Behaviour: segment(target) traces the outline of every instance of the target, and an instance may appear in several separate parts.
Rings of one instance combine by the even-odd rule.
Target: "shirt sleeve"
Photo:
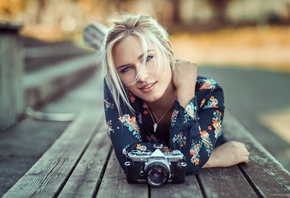
[[[126,154],[132,150],[149,151],[153,151],[153,144],[147,142],[143,142],[142,139],[140,128],[138,121],[138,117],[136,117],[134,113],[129,110],[129,108],[123,108],[121,103],[121,114],[119,114],[118,110],[114,101],[111,93],[108,87],[105,82],[104,93],[104,105],[106,121],[108,129],[108,133],[112,142],[117,158],[123,170],[125,171]]]
[[[214,80],[205,78],[197,80],[197,91],[195,96],[185,108],[180,105],[178,101],[176,101],[171,124],[170,135],[170,148],[173,149],[180,150],[185,155],[187,164],[186,169],[186,174],[196,174],[201,167],[208,161],[211,153],[214,148],[218,138],[222,135],[221,131],[224,109],[224,98],[222,89]]]

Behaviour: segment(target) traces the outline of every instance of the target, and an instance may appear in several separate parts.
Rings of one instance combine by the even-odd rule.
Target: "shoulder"
[[[205,101],[211,100],[214,100],[215,102],[218,100],[220,104],[223,104],[224,99],[224,95],[222,87],[213,79],[208,77],[203,76],[199,76],[197,77],[196,86],[196,91],[195,89],[197,101],[200,107]]]
[[[208,77],[203,76],[199,76],[197,77],[196,86],[196,91],[211,90],[216,89],[214,88],[220,87],[218,83],[213,79]]]

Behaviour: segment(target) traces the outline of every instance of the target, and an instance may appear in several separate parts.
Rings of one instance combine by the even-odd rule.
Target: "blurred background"
[[[22,25],[20,36],[48,44],[69,42],[85,49],[82,38],[82,32],[88,24],[98,22],[106,24],[106,19],[116,15],[120,12],[144,13],[155,17],[169,32],[173,45],[178,57],[195,62],[200,66],[200,73],[214,78],[224,87],[226,98],[226,106],[239,120],[283,165],[286,169],[290,170],[290,71],[290,0],[0,0],[0,25],[9,22]],[[40,51],[31,49],[26,54],[32,57],[37,57]],[[55,58],[45,59],[51,63]],[[25,46],[33,46],[27,42]],[[31,60],[24,64],[32,64]]]
[[[134,12],[141,12],[156,17],[170,32],[177,54],[183,58],[191,60],[200,64],[213,64],[234,65],[248,67],[261,67],[273,70],[290,71],[289,64],[290,26],[290,0],[41,0],[1,0],[0,5],[0,19],[20,23],[24,25],[21,34],[27,36],[47,41],[72,40],[76,42],[81,42],[81,34],[84,26],[91,22],[97,21],[104,23],[108,17],[114,16],[116,13],[125,11]]]

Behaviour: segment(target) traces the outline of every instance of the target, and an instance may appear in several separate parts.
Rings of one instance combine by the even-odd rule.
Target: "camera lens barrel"
[[[166,164],[161,161],[161,162],[156,161],[147,165],[145,168],[146,173],[147,177],[147,181],[151,186],[156,187],[160,187],[167,182],[170,176],[170,167]]]

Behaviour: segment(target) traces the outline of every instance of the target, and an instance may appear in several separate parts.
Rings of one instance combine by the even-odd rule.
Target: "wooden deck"
[[[84,110],[78,116],[55,142],[50,148],[26,174],[3,196],[6,197],[119,197],[211,197],[290,197],[290,174],[278,163],[274,157],[269,154],[229,112],[226,112],[224,128],[225,134],[228,140],[245,142],[251,153],[249,164],[242,164],[228,168],[222,168],[202,169],[199,174],[187,176],[184,184],[167,184],[160,188],[153,188],[146,184],[128,184],[126,180],[125,175],[118,163],[109,140],[104,122],[103,108],[93,107]]]

